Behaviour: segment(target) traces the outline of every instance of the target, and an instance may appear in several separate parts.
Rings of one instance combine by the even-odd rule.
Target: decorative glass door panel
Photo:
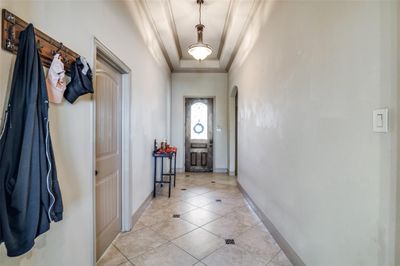
[[[213,169],[213,128],[212,124],[213,110],[213,98],[186,98],[185,103],[186,127],[185,140],[185,170],[189,172],[211,172]]]
[[[200,102],[198,102],[191,105],[191,139],[194,140],[207,140],[208,138],[208,109],[207,104]]]

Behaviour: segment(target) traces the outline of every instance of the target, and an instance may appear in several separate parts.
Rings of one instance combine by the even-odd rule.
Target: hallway
[[[155,265],[174,266],[197,265],[221,266],[243,265],[250,266],[254,265],[285,266],[292,265],[288,260],[264,225],[250,207],[239,190],[235,177],[231,177],[224,174],[194,173],[178,174],[176,187],[173,191],[170,200],[167,196],[167,190],[158,191],[157,197],[153,199],[134,227],[131,232],[123,233],[116,239],[99,262],[97,266],[138,265]],[[236,244],[226,244],[225,239],[233,239]],[[177,214],[181,216],[178,218],[172,218]]]
[[[183,265],[236,266],[400,266],[400,0],[110,0],[0,0],[2,33],[0,57],[0,266],[114,266],[123,265],[178,266]],[[155,185],[176,173],[177,181],[169,199],[167,187],[155,189]]]

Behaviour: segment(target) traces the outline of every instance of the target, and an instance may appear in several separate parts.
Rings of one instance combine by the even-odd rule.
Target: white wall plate
[[[373,111],[373,131],[375,132],[384,133],[388,132],[388,109],[386,108],[382,109],[377,109]]]

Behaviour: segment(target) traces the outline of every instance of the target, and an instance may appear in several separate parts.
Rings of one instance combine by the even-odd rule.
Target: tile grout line
[[[189,255],[196,260],[198,261],[192,265],[194,265],[198,263],[199,262],[201,261],[187,251],[180,247],[175,244],[176,243],[171,242],[172,244],[173,245],[179,249],[183,251]]]
[[[196,227],[191,230],[172,239],[162,237],[166,242],[158,246],[158,247],[170,244],[174,246],[183,251],[192,257],[197,261],[195,264],[200,262],[214,253],[219,250],[225,247],[227,245],[222,245],[206,256],[200,259],[198,259],[189,252],[182,248],[176,245],[173,241],[185,236],[185,235],[189,234],[198,229],[202,229],[218,238],[218,239],[225,240],[221,237],[211,232],[203,227],[229,215],[235,212],[240,213],[237,209],[244,207],[248,205],[247,200],[243,197],[243,194],[239,191],[239,195],[242,196],[244,200],[247,204],[242,206],[231,204],[228,202],[223,202],[235,206],[232,210],[227,213],[221,214],[204,208],[210,205],[215,204],[214,198],[212,198],[212,201],[200,207],[192,204],[187,200],[200,196],[211,199],[204,195],[210,193],[217,191],[223,192],[224,188],[211,188],[207,186],[210,191],[198,194],[198,193],[188,190],[189,193],[194,194],[194,196],[184,199],[180,198],[174,198],[175,202],[171,204],[179,203],[183,203],[196,208],[191,210],[180,212],[180,215],[184,215],[192,211],[201,209],[201,210],[209,212],[218,216],[214,219],[200,226],[193,223],[180,217],[179,219],[192,225]],[[166,218],[165,220],[158,222],[154,224],[150,225],[143,224],[143,228],[138,229],[135,232],[141,231],[147,228],[153,232],[159,234],[152,226],[159,224],[166,221],[170,218]],[[117,248],[113,242],[112,244],[118,251],[129,263],[134,264],[118,247]],[[235,237],[237,237],[256,227],[259,223],[258,223],[248,227],[242,232]],[[169,211],[174,212],[171,207],[166,207],[168,203],[164,206],[159,206],[155,207],[156,211],[162,210],[165,206]],[[229,197],[223,196],[218,198],[223,198],[224,200],[235,199],[236,195],[228,193]],[[152,248],[139,255],[131,258],[132,259],[147,253],[156,249]],[[207,183],[202,184],[192,184],[196,187],[201,187],[206,185]],[[233,184],[215,183],[218,184],[225,185],[229,187]],[[281,250],[276,253],[271,260],[277,256]],[[235,183],[235,188],[237,185]]]
[[[280,252],[283,252],[281,248],[279,246],[279,251],[273,256],[272,257],[267,263],[266,266],[268,266],[268,264],[269,264],[278,256]]]
[[[116,246],[115,245],[113,242],[112,245],[113,245],[115,249],[117,249],[118,252],[132,265],[134,265],[126,255]]]

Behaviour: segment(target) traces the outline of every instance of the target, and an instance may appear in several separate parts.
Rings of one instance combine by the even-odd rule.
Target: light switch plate
[[[384,133],[388,132],[388,126],[389,122],[388,115],[388,109],[386,108],[382,109],[377,109],[373,111],[373,131],[375,132]]]

